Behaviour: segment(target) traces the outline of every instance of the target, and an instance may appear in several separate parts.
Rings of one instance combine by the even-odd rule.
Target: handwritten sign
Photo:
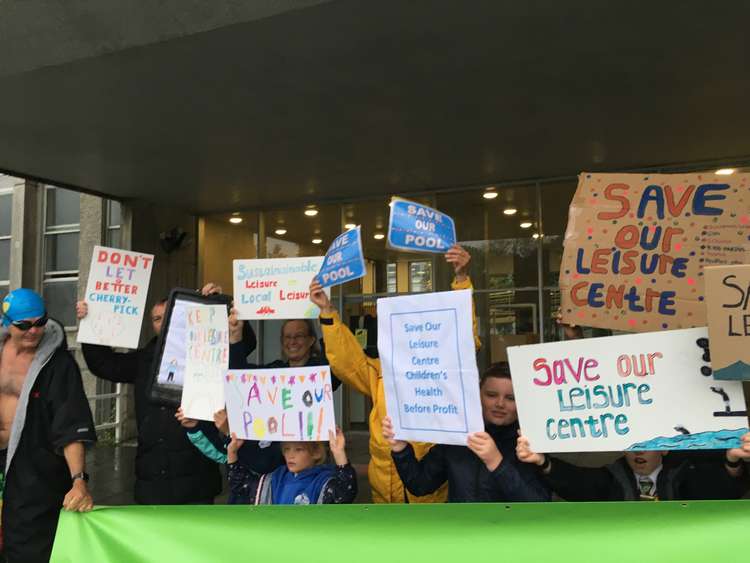
[[[456,243],[455,223],[449,216],[427,206],[399,198],[393,197],[391,203],[388,236],[388,245],[393,248],[406,251],[444,253]]]
[[[570,207],[560,278],[563,322],[631,331],[651,331],[706,325],[704,266],[746,264],[750,247],[750,174],[719,176],[712,174],[584,174],[580,176],[578,187]]]
[[[233,260],[234,280],[234,306],[238,311],[240,319],[287,319],[318,318],[319,308],[311,303],[309,297],[309,286],[313,278],[323,264],[323,257],[303,257],[297,258],[238,260]]]
[[[586,339],[509,348],[508,352],[521,430],[529,439],[534,450],[540,452],[707,449],[725,449],[739,446],[741,436],[749,430],[741,382],[716,382],[702,359],[703,352],[697,341],[708,336],[705,327],[680,330]]]
[[[362,250],[361,235],[361,230],[358,226],[339,235],[331,244],[324,258],[324,262],[316,277],[324,288],[346,283],[360,278],[367,274]]]
[[[94,246],[85,298],[88,308],[88,315],[81,320],[77,338],[77,342],[135,349],[138,345],[154,257],[152,255],[98,246]]]
[[[214,413],[224,408],[224,397],[223,376],[228,366],[229,345],[228,340],[228,319],[226,305],[200,305],[187,307],[185,316],[186,324],[186,352],[184,374],[184,382],[181,405],[186,417],[212,421]]]
[[[325,366],[247,370],[230,370],[226,372],[224,380],[226,403],[230,430],[242,439],[280,441],[328,441],[329,430],[335,431],[335,425],[330,368]]]
[[[377,303],[378,333],[378,350],[381,361],[387,410],[394,423],[397,439],[465,445],[469,433],[484,430],[472,327],[472,299],[470,290],[463,290],[379,299]]]
[[[714,378],[720,380],[750,380],[750,312],[748,308],[750,301],[750,265],[710,267],[705,269],[706,283],[706,296],[710,345],[710,357]]]

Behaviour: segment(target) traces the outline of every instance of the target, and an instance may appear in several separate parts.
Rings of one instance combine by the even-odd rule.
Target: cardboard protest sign
[[[366,274],[366,270],[361,240],[361,228],[358,226],[339,235],[331,244],[324,258],[324,262],[316,277],[324,288],[339,285],[361,278]]]
[[[85,297],[89,313],[80,321],[77,342],[135,349],[138,346],[153,262],[153,255],[98,246],[94,246]]]
[[[647,331],[706,326],[704,266],[747,263],[750,246],[750,174],[719,176],[712,174],[585,174],[580,174],[578,187],[570,207],[560,277],[562,320],[567,323],[632,331]]]
[[[397,439],[464,445],[470,432],[484,431],[473,335],[471,290],[464,290],[378,299],[378,343],[388,415],[392,418]]]
[[[509,348],[508,352],[521,431],[529,439],[533,450],[539,452],[708,449],[722,449],[739,447],[741,436],[749,430],[741,382],[716,382],[702,361],[703,352],[697,340],[708,336],[705,328],[679,330],[567,341]]]
[[[388,235],[387,240],[390,247],[401,250],[415,252],[423,252],[444,253],[456,243],[455,221],[447,215],[429,207],[418,203],[394,197],[391,202]]]
[[[748,308],[750,297],[750,264],[733,266],[709,267],[705,269],[706,285],[706,297],[710,343],[710,355],[714,378],[720,380],[750,380],[750,315]]]
[[[185,323],[186,350],[182,399],[181,405],[185,416],[195,419],[213,421],[214,413],[224,408],[224,394],[223,377],[228,366],[229,349],[227,308],[223,305],[199,305],[186,308]]]
[[[230,430],[242,439],[277,441],[328,441],[330,431],[336,431],[333,407],[333,393],[329,366],[312,366],[307,367],[247,370],[227,370],[224,379],[226,405]]]
[[[239,260],[233,260],[234,282],[234,306],[237,310],[240,319],[289,319],[318,318],[319,308],[311,303],[309,297],[309,285],[323,263],[323,257],[303,257],[297,258]]]

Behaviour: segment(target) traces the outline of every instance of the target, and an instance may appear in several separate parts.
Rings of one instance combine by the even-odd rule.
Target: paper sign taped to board
[[[388,235],[388,245],[395,249],[414,252],[428,252],[445,254],[452,245],[456,244],[455,223],[451,217],[430,207],[404,199],[394,197],[391,202]]]
[[[378,335],[378,351],[381,362],[387,410],[393,422],[397,439],[449,444],[465,445],[469,433],[484,430],[479,392],[478,372],[476,363],[472,319],[472,290],[461,290],[379,299],[377,303]]]
[[[750,312],[748,308],[750,304],[750,265],[710,267],[705,269],[706,285],[706,296],[710,345],[710,357],[714,378],[718,380],[750,380]]]
[[[272,441],[328,441],[330,431],[335,432],[332,383],[329,366],[311,366],[307,367],[242,370],[229,370],[225,373],[224,382],[227,413],[230,430],[242,439]]]
[[[234,282],[234,307],[238,310],[239,318],[244,320],[263,319],[290,319],[317,318],[320,310],[309,300],[309,285],[323,264],[323,257],[302,257],[295,258],[233,260]]]
[[[77,338],[77,342],[135,349],[138,346],[153,263],[154,255],[98,246],[94,246],[85,297],[89,312],[80,322]]]
[[[562,322],[581,325],[640,332],[706,326],[705,287],[703,270],[705,266],[743,264],[750,262],[750,173],[716,177],[713,173],[693,174],[596,174],[582,173],[570,208],[560,275]]]
[[[181,406],[186,417],[201,420],[213,421],[213,414],[224,408],[224,394],[223,377],[227,369],[229,352],[227,309],[225,305],[194,305],[186,308],[185,325],[186,351],[184,373],[184,379]]]
[[[702,358],[704,352],[698,341],[707,337],[706,327],[600,338],[594,338],[508,348],[508,353],[521,429],[530,442],[532,450],[542,453],[557,452],[644,450],[719,449],[739,447],[741,436],[749,430],[741,382],[717,382],[710,375]]]
[[[329,287],[343,284],[363,277],[366,273],[366,269],[361,240],[361,228],[358,226],[339,235],[331,244],[324,258],[323,264],[317,275],[318,282],[324,287]]]

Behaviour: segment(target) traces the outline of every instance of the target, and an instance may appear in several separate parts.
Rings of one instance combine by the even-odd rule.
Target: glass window
[[[397,264],[394,262],[389,262],[386,266],[386,291],[389,293],[395,293],[398,291],[397,280]]]
[[[0,239],[0,284],[8,282],[9,278],[10,250],[10,239]]]
[[[0,192],[0,286],[6,293],[9,278],[10,264],[10,254],[12,215],[12,191],[7,191]]]
[[[416,261],[409,263],[409,284],[411,292],[428,292],[432,290],[432,261]]]
[[[106,210],[106,229],[105,244],[110,247],[115,248],[121,248],[121,205],[119,202],[112,200],[108,200]]]
[[[78,278],[65,278],[60,279],[46,280],[43,289],[43,295],[49,316],[59,321],[65,326],[76,326],[75,305],[77,300]]]
[[[47,185],[45,192],[45,209],[44,252],[43,293],[50,316],[58,320],[65,326],[75,326],[76,322],[74,306],[77,298],[79,262],[80,209],[80,193]]]
[[[12,212],[12,193],[0,193],[0,237],[11,236]]]
[[[70,190],[52,187],[47,187],[46,199],[46,223],[48,227],[57,226],[78,226],[80,219],[80,194]]]

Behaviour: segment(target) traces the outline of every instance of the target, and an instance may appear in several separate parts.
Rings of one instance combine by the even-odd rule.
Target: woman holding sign
[[[310,299],[321,311],[320,322],[326,347],[326,355],[331,367],[343,381],[371,398],[373,405],[369,421],[370,440],[369,447],[371,458],[368,469],[368,476],[372,491],[373,503],[427,502],[444,502],[446,497],[445,488],[432,494],[420,497],[410,495],[404,488],[390,454],[390,446],[383,437],[381,423],[386,414],[386,406],[380,361],[366,356],[355,336],[342,321],[319,283],[314,279],[310,286]],[[451,289],[457,290],[474,288],[467,273],[470,260],[469,252],[455,244],[445,255],[446,261],[454,267],[455,276]],[[429,451],[431,444],[414,443],[416,457],[422,457]],[[474,322],[475,345],[479,349],[480,343],[477,337],[476,316]]]
[[[466,446],[436,444],[420,461],[415,457],[414,448],[408,442],[396,440],[391,418],[386,416],[383,421],[383,437],[390,446],[395,464],[400,476],[410,493],[420,496],[432,493],[448,482],[448,502],[512,502],[533,501],[538,502],[550,500],[550,492],[536,472],[517,458],[515,448],[519,426],[509,366],[506,362],[500,362],[491,366],[482,376],[480,382],[480,393],[485,430],[470,435]]]

